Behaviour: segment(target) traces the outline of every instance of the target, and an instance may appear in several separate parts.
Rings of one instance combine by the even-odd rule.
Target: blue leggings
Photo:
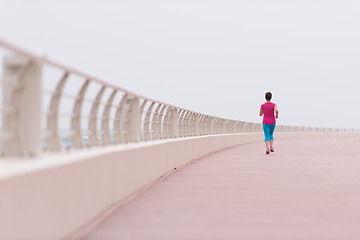
[[[273,133],[275,129],[276,124],[263,124],[263,129],[265,136],[265,141],[267,141],[274,140],[273,135]]]

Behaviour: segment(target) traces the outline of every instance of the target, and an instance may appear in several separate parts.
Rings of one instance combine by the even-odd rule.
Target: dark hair
[[[267,100],[271,100],[272,96],[272,93],[271,92],[267,92],[265,95],[265,99]]]

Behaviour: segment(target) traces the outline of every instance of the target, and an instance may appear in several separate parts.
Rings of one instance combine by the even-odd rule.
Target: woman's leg
[[[268,124],[263,124],[263,129],[265,137],[265,141],[266,149],[269,149],[270,145],[270,129]]]
[[[271,124],[273,125],[269,125],[269,137],[270,147],[272,148],[274,140],[273,135],[274,129],[275,131],[276,124]]]

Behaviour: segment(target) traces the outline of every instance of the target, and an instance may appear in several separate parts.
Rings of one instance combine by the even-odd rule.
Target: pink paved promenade
[[[180,239],[184,240],[223,239],[264,240],[333,240],[360,239],[360,136],[313,138],[305,139],[286,139],[277,141],[275,147],[276,152],[265,156],[263,143],[246,144],[212,154],[178,171],[140,195],[129,203],[121,207],[110,217],[84,239],[91,240],[129,239],[164,240]]]

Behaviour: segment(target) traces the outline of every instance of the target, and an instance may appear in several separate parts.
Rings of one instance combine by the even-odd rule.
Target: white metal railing
[[[148,98],[111,84],[92,76],[62,65],[49,59],[32,54],[9,43],[0,39],[0,47],[3,54],[1,58],[3,69],[0,68],[2,77],[1,86],[2,91],[1,104],[1,150],[3,156],[38,156],[41,150],[56,152],[71,148],[81,149],[86,147],[99,146],[163,139],[218,134],[262,132],[261,124],[248,122],[236,121],[200,113]],[[302,127],[296,126],[277,126],[277,132],[347,132],[356,130]]]

